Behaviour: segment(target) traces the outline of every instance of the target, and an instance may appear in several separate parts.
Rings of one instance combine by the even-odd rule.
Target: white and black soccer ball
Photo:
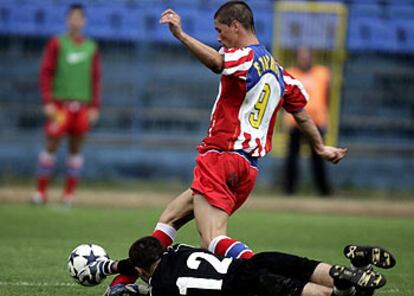
[[[109,258],[106,252],[101,246],[94,244],[81,244],[74,249],[70,254],[67,261],[67,267],[69,272],[71,276],[75,281],[83,286],[94,286],[99,284],[103,279],[98,279],[94,277],[88,277],[81,280],[78,276],[79,271],[91,263],[109,259]]]

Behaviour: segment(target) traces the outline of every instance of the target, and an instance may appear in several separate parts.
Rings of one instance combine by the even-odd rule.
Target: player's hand
[[[183,30],[182,32],[181,20],[180,16],[177,14],[171,9],[167,9],[161,14],[160,23],[161,24],[168,24],[171,32],[178,40],[182,36]]]
[[[53,120],[55,118],[57,111],[57,109],[54,104],[49,103],[49,104],[44,105],[43,110],[43,112],[47,118]]]
[[[346,156],[348,149],[346,148],[340,148],[329,146],[323,146],[323,148],[319,151],[316,152],[322,157],[322,158],[335,164],[337,164],[340,160]]]
[[[100,113],[99,115],[99,110],[96,108],[92,108],[88,111],[88,115],[89,121],[91,124],[95,124],[98,121],[99,117]]]

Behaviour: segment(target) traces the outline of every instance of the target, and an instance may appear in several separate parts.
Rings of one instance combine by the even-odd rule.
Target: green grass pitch
[[[77,207],[69,209],[54,205],[43,207],[13,204],[1,204],[0,209],[0,295],[9,296],[34,295],[38,296],[55,295],[101,295],[110,279],[96,287],[85,288],[73,283],[66,270],[66,259],[72,249],[79,244],[92,242],[103,246],[112,258],[124,258],[130,243],[135,239],[151,232],[162,210],[150,208]],[[355,216],[345,216],[259,212],[243,210],[230,219],[229,234],[247,243],[254,251],[275,250],[285,251],[334,263],[348,264],[342,253],[342,249],[345,244],[352,242],[383,245],[393,252],[397,259],[397,265],[393,270],[383,271],[389,282],[376,295],[414,295],[413,267],[414,263],[414,220],[407,218],[379,218]],[[194,224],[190,223],[178,233],[177,241],[192,244],[198,244],[198,237]]]

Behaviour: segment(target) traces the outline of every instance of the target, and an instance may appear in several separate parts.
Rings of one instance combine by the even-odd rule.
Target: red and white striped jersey
[[[220,49],[220,53],[224,55],[224,68],[222,72],[218,94],[211,115],[210,124],[207,136],[203,139],[202,144],[197,147],[201,153],[211,149],[226,151],[232,151],[241,150],[254,157],[262,157],[271,150],[273,130],[275,124],[277,111],[282,107],[288,112],[292,113],[300,111],[306,104],[308,97],[301,83],[280,67],[263,45],[253,45],[239,49]]]

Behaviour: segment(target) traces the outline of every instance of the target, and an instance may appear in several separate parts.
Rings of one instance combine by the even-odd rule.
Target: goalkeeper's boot
[[[148,286],[140,284],[141,285],[135,284],[129,284],[125,285],[121,283],[120,283],[113,286],[109,286],[103,295],[104,296],[144,296],[149,295],[149,290]]]
[[[358,289],[364,289],[371,290],[378,289],[384,286],[386,282],[385,277],[381,274],[377,272],[372,270],[366,271],[359,269],[352,269],[339,265],[335,265],[330,268],[329,273],[332,278],[333,278],[335,283],[340,282],[353,286]]]
[[[367,270],[372,270],[372,265],[385,269],[389,269],[395,266],[396,262],[395,257],[388,251],[381,247],[377,246],[366,246],[356,245],[350,244],[345,247],[343,251],[344,255],[351,261],[352,267]]]

